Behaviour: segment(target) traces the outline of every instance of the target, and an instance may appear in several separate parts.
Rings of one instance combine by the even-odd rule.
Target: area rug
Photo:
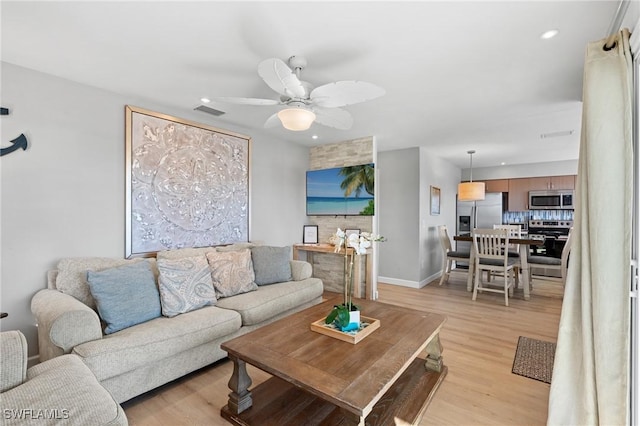
[[[554,343],[520,336],[518,342],[512,369],[512,373],[547,383],[551,383],[552,374],[556,344]]]

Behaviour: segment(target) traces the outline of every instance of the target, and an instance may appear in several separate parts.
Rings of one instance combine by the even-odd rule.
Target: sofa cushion
[[[246,242],[248,243],[234,243],[229,245],[219,246],[216,247],[216,251],[221,252],[235,251],[247,249],[251,249],[257,245],[256,243]]]
[[[170,318],[162,317],[134,326],[106,336],[102,339],[81,344],[73,348],[73,353],[81,357],[100,381],[134,370],[142,366],[164,359],[168,360],[174,355],[230,334],[241,328],[241,316],[236,312],[212,306],[206,307]]]
[[[155,278],[149,263],[145,261],[120,266],[96,272],[92,271],[87,271],[87,279],[91,294],[96,302],[99,315],[106,324],[104,331],[106,335],[160,316],[160,300],[158,290],[155,283]]]
[[[291,247],[258,246],[251,249],[251,253],[255,277],[255,281],[257,285],[264,285],[289,281],[291,280],[291,267],[290,263],[291,257]]]
[[[292,281],[259,287],[256,291],[218,300],[217,307],[228,309],[238,312],[242,318],[242,324],[246,326],[258,324],[288,310],[315,299],[323,294],[323,285],[321,280],[317,278],[310,278],[300,281]]]
[[[163,316],[170,317],[209,305],[215,304],[216,300],[215,290],[212,281],[207,258],[203,254],[195,256],[173,259],[159,259],[157,263],[159,274],[159,288]]]
[[[16,418],[12,420],[5,418],[2,425],[52,425],[56,424],[73,425],[127,425],[127,419],[122,409],[105,388],[100,384],[87,366],[76,355],[62,355],[30,368],[27,373],[28,377],[27,381],[21,385],[3,393],[1,397],[3,408],[21,410],[29,409],[33,410],[33,417],[20,420]],[[46,417],[37,417],[37,414],[48,413],[58,419],[50,419]]]
[[[256,245],[255,243],[241,242],[243,243],[237,243],[221,246],[209,246],[193,248],[189,247],[161,251],[157,253],[156,257],[158,260],[163,259],[176,259],[201,255],[205,255],[209,252],[216,251],[224,252],[241,250],[250,248]]]
[[[28,356],[26,339],[23,333],[17,330],[11,330],[0,332],[0,393],[7,391],[19,385],[25,381],[27,369],[27,360]]]
[[[97,257],[80,257],[78,258],[64,258],[60,260],[57,266],[58,272],[56,278],[56,288],[63,293],[71,295],[93,309],[96,309],[95,301],[91,295],[87,281],[87,271],[99,271],[115,267],[144,261],[148,261],[156,278],[158,274],[156,266],[155,259],[144,259],[140,258],[128,259]]]
[[[211,252],[207,253],[207,258],[209,263],[210,271],[217,297],[222,298],[248,292],[257,289],[254,279],[254,273],[251,258],[251,252],[247,249],[224,252]]]
[[[205,256],[207,252],[215,251],[215,247],[208,246],[207,247],[191,248],[191,247],[176,249],[166,250],[158,252],[156,255],[157,260],[166,259],[178,259],[187,257],[191,257],[201,255]]]

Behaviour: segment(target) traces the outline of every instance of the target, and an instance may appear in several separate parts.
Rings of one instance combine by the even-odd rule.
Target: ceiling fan
[[[341,107],[374,99],[386,94],[383,89],[371,83],[359,81],[339,81],[319,86],[315,88],[309,83],[300,79],[301,72],[307,65],[306,59],[299,56],[291,56],[288,60],[288,65],[283,61],[277,58],[266,59],[259,64],[258,73],[269,87],[281,95],[279,100],[254,98],[232,97],[218,97],[213,99],[218,101],[244,105],[269,106],[280,105],[285,107],[268,118],[265,123],[265,127],[273,127],[281,123],[286,129],[296,131],[307,130],[314,121],[323,125],[343,130],[351,128],[353,121],[352,115]]]

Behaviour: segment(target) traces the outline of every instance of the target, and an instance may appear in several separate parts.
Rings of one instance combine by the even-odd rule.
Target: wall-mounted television
[[[374,215],[374,192],[375,176],[374,163],[326,169],[306,171],[306,211],[308,216],[323,215],[363,215],[370,216]]]

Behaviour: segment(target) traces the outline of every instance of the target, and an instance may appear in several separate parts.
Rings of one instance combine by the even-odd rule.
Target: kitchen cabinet
[[[528,202],[528,195],[529,191],[542,190],[571,190],[575,189],[575,175],[567,175],[563,176],[557,176],[537,177],[508,179],[508,211],[524,211],[529,209]]]
[[[529,178],[530,182],[530,190],[558,190],[575,189],[575,175],[564,175],[566,176],[561,176],[539,177]]]
[[[528,210],[528,193],[530,186],[530,178],[517,178],[508,180],[508,211],[523,211]]]
[[[489,180],[483,181],[485,184],[485,191],[493,193],[494,192],[509,192],[509,183],[508,179],[497,179],[493,180]]]

